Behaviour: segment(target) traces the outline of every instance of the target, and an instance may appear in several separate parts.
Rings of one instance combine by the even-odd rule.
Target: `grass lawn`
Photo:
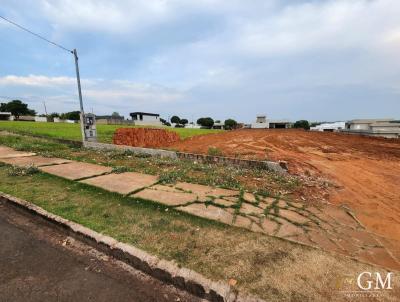
[[[81,137],[80,124],[56,123],[32,122],[4,121],[0,121],[0,130],[5,130],[19,133],[45,136],[80,141]],[[112,138],[115,131],[118,128],[134,127],[135,126],[117,125],[97,125],[98,137],[98,141],[106,143],[112,143]],[[182,139],[197,135],[220,132],[224,130],[200,129],[172,128],[165,128],[178,133]]]
[[[38,172],[31,175],[17,175],[9,173],[12,169],[9,165],[0,164],[0,191],[7,193],[34,203],[49,211],[124,242],[132,244],[151,253],[197,271],[214,280],[236,279],[238,289],[255,294],[269,301],[341,301],[343,297],[335,291],[339,278],[348,275],[354,275],[363,271],[377,271],[377,269],[340,256],[330,255],[319,250],[305,247],[275,238],[180,213],[149,201],[142,201],[109,192],[86,185]]]

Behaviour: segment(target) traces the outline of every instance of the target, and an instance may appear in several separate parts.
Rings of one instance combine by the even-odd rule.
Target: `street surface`
[[[51,227],[48,223],[14,209],[0,202],[0,301],[25,301],[116,301],[120,302],[125,301],[141,302],[154,301],[201,301],[201,300],[171,286],[167,285],[101,253],[88,246],[65,235]]]

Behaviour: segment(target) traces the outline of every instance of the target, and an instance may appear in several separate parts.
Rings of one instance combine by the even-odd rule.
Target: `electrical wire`
[[[49,40],[46,38],[40,35],[35,33],[28,29],[6,18],[0,15],[0,18],[13,25],[43,40],[53,45],[71,53],[73,53],[73,51],[59,44]]]

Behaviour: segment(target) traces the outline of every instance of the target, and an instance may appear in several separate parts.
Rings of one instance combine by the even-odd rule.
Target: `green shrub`
[[[115,166],[117,167],[113,167],[112,172],[113,173],[120,174],[125,172],[129,172],[129,168],[125,166]]]
[[[221,156],[223,155],[221,150],[219,148],[215,147],[209,147],[208,150],[208,155],[215,156]]]

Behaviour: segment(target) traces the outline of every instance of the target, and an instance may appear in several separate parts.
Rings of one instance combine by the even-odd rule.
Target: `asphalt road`
[[[0,201],[0,301],[25,301],[108,301],[138,301],[142,302],[153,301],[202,301],[184,292],[176,289],[127,266],[121,262],[107,256],[78,241],[76,241],[39,219],[11,208]]]

